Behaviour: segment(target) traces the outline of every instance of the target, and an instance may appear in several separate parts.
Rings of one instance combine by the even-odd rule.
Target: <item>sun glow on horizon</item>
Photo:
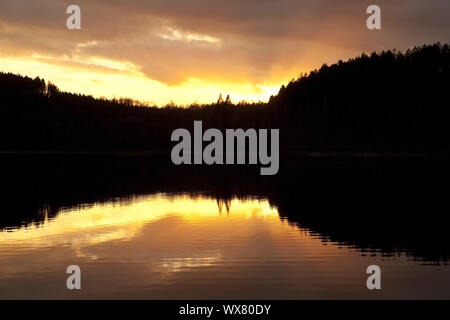
[[[173,102],[178,105],[189,105],[195,103],[214,103],[220,94],[225,95],[229,94],[232,101],[236,103],[241,101],[254,102],[267,102],[271,95],[276,95],[284,81],[266,81],[262,83],[238,82],[231,80],[208,80],[196,78],[190,78],[179,84],[171,86],[147,77],[132,62],[92,57],[83,59],[76,56],[56,58],[34,54],[28,57],[0,57],[1,72],[9,72],[34,78],[39,77],[56,84],[60,90],[72,93],[90,95],[97,98],[104,97],[109,99],[125,97],[160,107]]]

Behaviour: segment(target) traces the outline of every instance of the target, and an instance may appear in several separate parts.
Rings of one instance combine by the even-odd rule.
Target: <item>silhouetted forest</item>
[[[395,255],[402,253],[426,263],[450,263],[450,243],[447,188],[441,187],[449,182],[448,152],[450,148],[450,51],[448,45],[433,44],[404,52],[389,51],[365,55],[316,70],[291,82],[267,103],[232,103],[227,97],[209,105],[194,105],[184,108],[171,105],[160,108],[143,105],[130,99],[109,100],[62,92],[52,83],[11,74],[0,73],[0,151],[119,151],[115,154],[28,155],[2,154],[0,158],[0,192],[5,200],[0,218],[0,231],[34,223],[38,224],[58,214],[62,208],[91,205],[95,203],[161,192],[201,194],[217,199],[218,204],[228,202],[233,198],[265,198],[278,210],[280,218],[300,228],[306,228],[324,241],[352,247],[365,254]],[[169,137],[175,128],[192,128],[194,120],[203,120],[203,128],[280,128],[282,151],[292,153],[281,159],[280,172],[275,176],[259,176],[259,166],[174,166],[165,153],[173,147]],[[407,152],[440,152],[443,157],[377,158],[359,158],[345,155],[340,157],[303,157],[301,151]],[[142,151],[162,151],[161,155],[152,153],[134,157]]]
[[[65,208],[89,207],[96,203],[114,202],[123,203],[135,201],[137,197],[159,193],[201,195],[217,199],[218,211],[220,203],[224,203],[222,214],[226,214],[226,204],[235,198],[244,199],[266,199],[278,210],[280,218],[301,229],[306,229],[324,241],[354,248],[364,254],[373,254],[389,256],[405,254],[424,263],[450,264],[449,202],[447,189],[441,187],[447,184],[450,178],[450,169],[447,162],[420,158],[396,159],[376,159],[356,158],[346,159],[301,157],[292,162],[293,166],[286,165],[277,176],[260,176],[258,166],[174,166],[165,156],[87,155],[45,155],[3,155],[0,159],[0,173],[2,178],[0,193],[4,199],[0,216],[0,231],[41,223],[58,215]]]
[[[450,146],[450,102],[448,92],[450,85],[450,51],[448,45],[435,44],[415,48],[406,52],[386,51],[361,56],[329,66],[325,65],[321,68],[290,82],[266,103],[243,103],[234,104],[228,99],[219,99],[217,103],[179,107],[171,105],[160,108],[143,105],[129,99],[96,99],[90,96],[61,92],[55,85],[40,78],[33,79],[12,74],[0,73],[0,149],[4,151],[31,150],[137,150],[162,151],[171,149],[170,135],[175,128],[192,128],[194,120],[202,120],[204,128],[280,128],[282,150],[345,151],[447,151]]]

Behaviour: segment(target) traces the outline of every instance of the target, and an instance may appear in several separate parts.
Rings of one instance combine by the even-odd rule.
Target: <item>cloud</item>
[[[70,1],[52,0],[3,0],[0,4],[0,56],[33,56],[47,57],[46,63],[70,65],[74,68],[87,68],[101,72],[125,72],[97,62],[107,60],[128,65],[130,72],[140,72],[148,78],[172,85],[178,85],[191,79],[198,79],[258,84],[268,80],[280,81],[321,65],[325,62],[331,63],[360,53],[392,48],[403,49],[416,45],[438,41],[444,42],[450,40],[450,20],[447,15],[450,10],[450,2],[446,0],[431,0],[426,3],[418,0],[377,1],[382,9],[382,31],[370,31],[365,27],[366,15],[365,10],[371,3],[358,0],[337,1],[333,0],[280,0],[276,1],[268,0],[127,0]],[[65,11],[69,4],[79,4],[82,14],[82,30],[68,31],[65,25],[67,15]]]

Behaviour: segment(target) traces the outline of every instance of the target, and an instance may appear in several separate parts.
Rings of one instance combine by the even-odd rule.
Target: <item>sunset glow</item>
[[[322,1],[314,5],[300,1],[266,2],[256,7],[253,2],[230,1],[190,2],[177,0],[165,1],[156,0],[119,2],[101,1],[76,3],[81,7],[81,30],[66,29],[66,8],[70,3],[66,1],[47,0],[38,2],[5,0],[0,5],[0,55],[1,71],[43,78],[54,83],[62,90],[101,97],[114,98],[126,97],[161,106],[171,102],[184,105],[215,102],[220,94],[230,94],[232,101],[266,101],[279,90],[280,86],[303,73],[319,68],[324,62],[329,64],[367,52],[392,48],[403,49],[422,43],[447,40],[442,28],[448,28],[448,20],[444,13],[446,8],[434,9],[433,27],[421,28],[431,17],[418,6],[408,4],[408,11],[399,12],[396,5],[386,2],[382,8],[391,13],[383,17],[383,29],[372,33],[365,26],[365,5],[354,1],[339,3],[332,1]],[[414,17],[413,25],[408,17]]]
[[[8,232],[0,233],[0,247],[19,243],[27,247],[48,246],[67,242],[67,237],[72,237],[71,244],[78,253],[81,247],[115,240],[126,240],[134,237],[144,225],[172,216],[181,216],[188,223],[204,223],[210,220],[214,220],[222,215],[231,215],[230,219],[241,219],[245,220],[252,217],[259,217],[263,219],[279,219],[277,208],[272,208],[267,201],[232,199],[229,204],[227,213],[224,205],[222,209],[215,199],[207,198],[200,196],[168,196],[164,194],[157,194],[144,197],[137,197],[132,201],[124,199],[119,202],[110,202],[106,204],[95,204],[78,208],[72,208],[62,209],[55,219],[46,219],[43,225],[31,225]],[[81,231],[88,232],[88,235],[79,236]]]

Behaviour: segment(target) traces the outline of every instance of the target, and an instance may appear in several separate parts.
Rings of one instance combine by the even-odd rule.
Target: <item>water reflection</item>
[[[428,165],[392,164],[372,166],[368,163],[339,166],[303,163],[297,169],[286,172],[286,166],[275,179],[267,180],[245,168],[228,171],[191,169],[178,169],[143,159],[34,159],[27,159],[0,160],[4,181],[1,191],[5,200],[0,221],[0,298],[144,298],[167,299],[202,298],[238,299],[281,298],[450,298],[449,239],[444,211],[448,206],[444,191],[428,183],[439,179]],[[365,270],[369,264],[379,264],[383,271],[383,290],[377,293],[369,292],[365,286]],[[65,287],[65,269],[72,264],[78,264],[83,270],[83,291],[69,292]],[[439,176],[445,180],[449,175],[440,167]]]
[[[265,199],[228,199],[228,215],[220,214],[219,200],[202,195],[182,195],[154,194],[61,210],[57,215],[37,225],[33,224],[0,233],[0,292],[2,298],[267,298],[349,298],[372,297],[365,288],[365,267],[372,263],[381,264],[385,272],[383,278],[387,288],[377,297],[411,297],[411,286],[416,287],[418,296],[448,297],[449,292],[444,282],[450,279],[450,268],[418,269],[414,263],[402,257],[387,260],[374,257],[362,257],[353,250],[326,244],[322,238],[304,228],[297,228],[279,217],[278,211]],[[77,264],[83,269],[83,290],[76,293],[65,290],[65,268],[71,264]],[[431,278],[435,280],[431,282],[423,281]]]
[[[128,240],[134,237],[145,224],[172,216],[181,216],[186,223],[200,223],[222,213],[222,201],[198,195],[179,195],[155,194],[153,195],[121,199],[114,201],[61,209],[54,217],[48,220],[48,214],[44,213],[45,217],[44,221],[38,224],[32,224],[9,229],[5,232],[0,232],[0,246],[16,245],[20,248],[28,248],[66,244],[70,244],[78,253],[82,252],[82,247],[115,240]],[[233,218],[245,219],[251,216],[263,217],[267,216],[278,217],[277,209],[271,207],[266,200],[244,199],[235,199],[226,200],[227,211],[229,215],[233,203]]]

